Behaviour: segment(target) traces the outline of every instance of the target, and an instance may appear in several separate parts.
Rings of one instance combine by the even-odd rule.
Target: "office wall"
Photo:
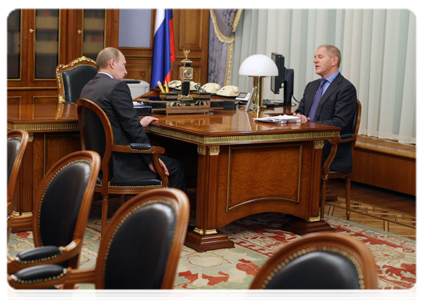
[[[285,66],[295,70],[294,89],[294,97],[300,102],[306,83],[319,77],[314,72],[313,56],[317,47],[322,44],[333,44],[340,48],[342,54],[341,73],[354,84],[363,107],[360,133],[387,139],[397,140],[404,143],[416,143],[416,16],[408,9],[295,9],[266,9],[254,10],[245,9],[235,34],[232,84],[239,86],[241,91],[252,90],[252,80],[246,76],[239,76],[236,71],[244,59],[253,54],[260,53],[270,56],[271,52],[279,52],[285,56]],[[270,80],[265,79],[264,98],[281,99],[282,95],[273,95],[270,91]]]
[[[176,59],[172,66],[171,76],[172,80],[179,79],[179,68],[182,64],[181,61],[185,58],[183,50],[190,49],[189,59],[193,61],[192,66],[194,70],[194,82],[207,83],[208,45],[209,10],[193,9],[173,9],[173,16]],[[128,74],[125,78],[138,79],[150,82],[153,48],[155,16],[155,10],[133,10],[132,12],[127,11],[125,12],[120,11],[121,18],[140,18],[139,14],[145,14],[150,11],[150,23],[147,28],[147,22],[144,22],[145,28],[140,29],[145,40],[142,46],[130,46],[122,44],[118,47],[126,57]],[[128,23],[132,26],[131,21],[119,19],[119,26]],[[131,39],[130,34],[125,40]]]

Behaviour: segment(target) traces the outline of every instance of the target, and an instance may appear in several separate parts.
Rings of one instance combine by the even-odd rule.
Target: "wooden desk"
[[[252,112],[245,112],[242,108],[235,112],[218,111],[213,114],[199,115],[156,115],[160,120],[147,127],[150,137],[166,148],[166,153],[184,163],[187,168],[187,176],[195,172],[197,189],[195,230],[188,232],[185,244],[199,251],[229,247],[233,247],[233,243],[226,235],[219,233],[218,229],[238,219],[253,214],[267,212],[280,212],[295,216],[283,229],[300,234],[331,229],[325,221],[320,220],[319,207],[322,155],[323,141],[332,137],[339,136],[339,127],[310,123],[302,124],[298,123],[278,125],[253,122],[252,118],[257,116]]]
[[[19,175],[18,200],[17,209],[19,213],[32,211],[32,200],[41,181],[50,167],[61,158],[70,153],[81,150],[79,130],[76,108],[74,105],[66,104],[9,104],[7,114],[7,130],[25,130],[29,132],[29,142],[23,160]]]
[[[255,122],[251,119],[257,115],[252,112],[245,112],[242,108],[236,111],[218,111],[213,114],[165,115],[155,115],[160,119],[146,128],[150,136],[166,149],[167,154],[180,160],[186,167],[187,175],[195,180],[187,182],[197,188],[196,211],[196,229],[187,233],[186,244],[199,251],[229,247],[233,247],[233,243],[228,237],[217,230],[238,219],[253,214],[267,212],[278,212],[290,214],[294,217],[283,229],[300,234],[331,229],[327,223],[319,219],[319,201],[323,140],[338,136],[340,128],[313,123],[276,125]],[[19,203],[21,212],[32,211],[32,199],[37,187],[48,169],[59,159],[69,153],[80,150],[80,140],[76,109],[74,105],[62,104],[8,105],[8,130],[21,129],[29,131],[31,139],[23,160],[23,171],[20,176]],[[288,113],[286,106],[267,111],[273,113]]]

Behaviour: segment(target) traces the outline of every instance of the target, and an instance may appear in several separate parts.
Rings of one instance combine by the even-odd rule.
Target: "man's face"
[[[121,52],[119,55],[119,60],[112,59],[111,65],[112,63],[113,74],[112,74],[114,78],[122,81],[126,75],[127,74],[126,67],[126,61],[125,57]]]
[[[326,78],[338,70],[337,65],[337,59],[339,59],[335,56],[331,58],[329,56],[325,47],[320,47],[315,53],[315,57],[314,61],[315,65],[315,71],[316,73],[324,78]]]

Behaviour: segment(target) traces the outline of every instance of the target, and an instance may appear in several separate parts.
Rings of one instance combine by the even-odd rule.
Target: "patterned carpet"
[[[284,220],[284,214],[269,213],[246,217],[224,227],[220,230],[235,242],[235,248],[210,251],[199,253],[187,247],[183,247],[174,284],[175,289],[247,289],[260,268],[268,258],[286,243],[302,237],[279,229]],[[416,284],[416,241],[401,237],[394,234],[371,228],[330,216],[326,216],[327,222],[341,234],[347,234],[364,242],[374,254],[378,269],[380,289],[410,289]],[[95,265],[99,245],[100,213],[100,203],[94,202],[84,240],[80,268],[89,268]],[[32,247],[32,232],[24,232],[11,235],[8,246],[8,253],[14,256],[18,252]],[[91,289],[95,287],[90,284],[82,284],[75,287],[79,289]],[[118,200],[114,204],[116,209],[118,205]]]

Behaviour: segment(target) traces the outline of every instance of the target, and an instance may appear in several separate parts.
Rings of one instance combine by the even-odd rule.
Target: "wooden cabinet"
[[[8,18],[8,66],[7,70],[8,82],[8,98],[13,99],[20,93],[22,103],[33,103],[41,99],[54,103],[58,102],[55,74],[56,67],[60,64],[66,64],[74,59],[83,55],[93,58],[104,46],[111,46],[118,47],[114,32],[115,28],[113,19],[116,14],[115,10],[70,10],[48,9],[24,9],[13,11]],[[31,97],[35,93],[38,97]]]

